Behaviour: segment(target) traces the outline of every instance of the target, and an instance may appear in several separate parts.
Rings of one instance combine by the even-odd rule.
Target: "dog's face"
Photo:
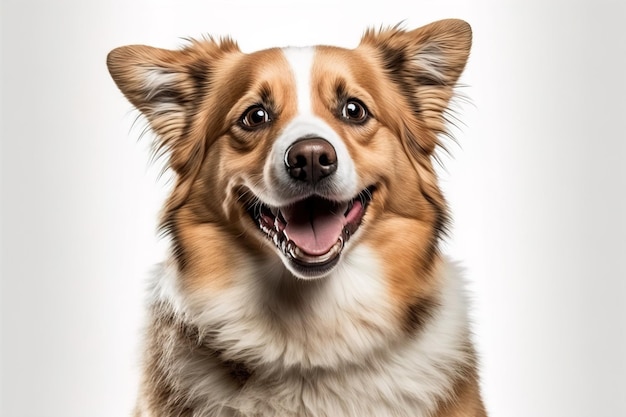
[[[409,269],[428,268],[436,256],[437,242],[446,219],[445,203],[439,191],[431,160],[438,134],[445,132],[443,115],[468,56],[471,39],[470,26],[459,20],[437,22],[411,32],[394,28],[378,32],[368,31],[357,48],[350,50],[327,46],[271,49],[244,55],[232,41],[197,40],[178,52],[141,46],[119,47],[108,56],[109,71],[125,95],[145,115],[159,139],[158,147],[169,154],[169,162],[178,179],[164,212],[164,226],[172,235],[179,266],[199,278],[242,259],[279,259],[294,276],[307,279],[324,277],[340,266],[355,245],[375,247],[380,258],[403,258],[407,261],[387,265],[387,275],[396,281],[397,293],[403,293],[403,278]]]

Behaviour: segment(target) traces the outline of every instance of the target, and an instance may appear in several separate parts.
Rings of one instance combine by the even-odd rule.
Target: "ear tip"
[[[128,69],[133,65],[144,60],[144,57],[153,52],[156,48],[143,45],[126,45],[124,46],[116,47],[107,54],[106,63],[108,69],[111,75],[115,78],[116,75]]]
[[[120,46],[122,47],[117,47],[110,51],[107,55],[106,61],[108,69],[111,72],[123,62],[127,59],[129,55],[128,46]]]
[[[457,18],[456,23],[458,26],[458,31],[463,34],[471,41],[473,35],[473,31],[471,25],[467,22],[464,20],[458,19]]]
[[[438,25],[443,26],[448,30],[455,33],[459,35],[464,36],[471,38],[472,34],[472,27],[467,21],[460,19],[454,18],[449,19],[444,19],[434,23]]]
[[[453,19],[444,19],[432,24],[436,25],[441,33],[446,33],[454,37],[459,42],[458,46],[462,49],[469,50],[472,44],[473,33],[471,25],[464,20],[451,18]]]
[[[117,47],[110,51],[107,56],[107,62],[114,62],[127,59],[140,57],[147,54],[152,52],[157,49],[149,46],[137,44],[128,45]]]

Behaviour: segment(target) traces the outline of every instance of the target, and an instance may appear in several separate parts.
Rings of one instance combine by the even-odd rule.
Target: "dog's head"
[[[158,138],[158,149],[167,153],[169,164],[178,178],[164,212],[163,226],[172,236],[179,265],[198,277],[243,257],[281,259],[285,267],[299,278],[322,278],[338,266],[355,245],[366,244],[376,247],[383,258],[406,253],[412,267],[426,267],[436,255],[437,243],[446,218],[446,205],[439,191],[431,160],[440,134],[445,131],[444,113],[467,59],[471,41],[470,27],[463,21],[446,19],[409,32],[398,28],[366,32],[358,48],[351,50],[327,46],[271,49],[245,55],[231,39],[194,41],[182,50],[172,51],[143,46],[128,46],[113,50],[108,57],[108,68],[121,91],[144,114]]]

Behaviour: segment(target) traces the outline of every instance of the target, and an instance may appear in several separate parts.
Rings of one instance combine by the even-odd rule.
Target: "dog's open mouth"
[[[315,275],[330,270],[337,262],[345,244],[359,227],[369,204],[372,200],[373,187],[369,187],[347,202],[338,202],[330,201],[318,196],[312,196],[287,206],[278,208],[270,207],[258,201],[249,205],[247,211],[260,229],[291,262],[293,266],[305,275]]]

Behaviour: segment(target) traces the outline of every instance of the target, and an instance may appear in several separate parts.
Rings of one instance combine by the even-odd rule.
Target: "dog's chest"
[[[467,364],[468,357],[465,345],[467,333],[463,299],[457,277],[445,278],[440,300],[441,306],[431,320],[415,334],[399,337],[392,332],[385,334],[385,304],[381,302],[380,288],[358,285],[364,276],[370,283],[375,280],[376,262],[366,261],[362,252],[359,269],[344,272],[342,287],[303,293],[298,296],[317,297],[317,304],[311,302],[305,311],[294,306],[253,302],[250,288],[205,300],[202,311],[190,314],[195,322],[210,330],[210,346],[193,343],[198,334],[189,337],[179,332],[180,325],[174,325],[153,340],[161,347],[160,361],[168,357],[166,384],[174,387],[185,400],[185,406],[193,410],[193,417],[264,416],[323,416],[344,417],[427,416],[437,408],[437,403],[448,396],[457,372]],[[331,294],[350,293],[354,296],[330,302]],[[247,369],[244,363],[255,364],[254,369]],[[171,292],[167,298],[172,302]]]
[[[425,415],[426,406],[398,382],[407,376],[398,375],[396,381],[391,376],[374,372],[350,370],[339,374],[320,376],[300,376],[283,379],[272,384],[253,385],[247,390],[242,391],[234,400],[232,405],[235,415],[254,416],[310,416],[359,417],[371,415],[380,417],[391,416],[407,416],[417,417]]]
[[[443,392],[436,392],[437,380],[423,381],[410,370],[397,368],[381,369],[374,366],[366,366],[362,368],[352,367],[331,372],[283,373],[273,375],[252,375],[243,386],[236,383],[227,383],[219,373],[205,376],[203,381],[196,380],[196,387],[219,386],[219,389],[198,396],[192,400],[194,417],[267,417],[271,416],[292,417],[353,417],[374,416],[419,417],[429,415],[434,406],[433,398],[442,398]],[[214,379],[210,383],[207,378]]]

